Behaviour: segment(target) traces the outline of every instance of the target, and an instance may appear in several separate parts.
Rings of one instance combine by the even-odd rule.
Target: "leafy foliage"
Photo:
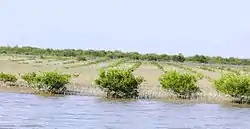
[[[43,55],[40,57],[49,56],[54,56],[75,57],[87,57],[85,56],[94,57],[106,57],[114,59],[119,58],[128,58],[132,60],[138,60],[159,61],[173,61],[180,62],[189,61],[205,63],[209,63],[228,64],[243,64],[245,65],[250,64],[250,60],[248,59],[240,59],[232,57],[228,58],[219,57],[210,57],[202,55],[198,55],[187,57],[185,57],[180,53],[176,55],[158,54],[151,53],[145,54],[140,54],[137,52],[129,52],[113,51],[95,50],[91,50],[61,49],[63,50],[56,49],[52,49],[48,48],[44,49],[40,48],[26,46],[22,47],[14,46],[16,47],[3,46],[1,47],[0,48],[0,54],[15,54],[36,55]]]
[[[51,71],[53,72],[45,72],[38,74],[34,73],[30,73],[26,74],[23,76],[22,77],[27,83],[32,85],[32,87],[41,92],[53,93],[56,94],[60,93],[64,93],[67,89],[65,85],[65,84],[69,83],[69,78],[70,80],[71,75],[67,74],[62,74],[55,71]]]
[[[200,63],[208,63],[209,59],[209,58],[203,55],[200,55],[196,54],[195,56],[187,60]]]
[[[183,54],[179,53],[178,55],[174,55],[172,58],[173,61],[180,62],[184,62],[186,60]]]
[[[80,56],[76,58],[78,59],[76,60],[81,61],[87,61],[86,57]]]
[[[163,74],[160,78],[160,83],[162,87],[175,93],[178,97],[187,98],[191,98],[192,94],[194,94],[200,91],[199,87],[196,84],[197,80],[195,76],[191,74],[182,74],[175,71],[168,71],[167,73]]]
[[[142,77],[135,77],[130,70],[114,69],[109,69],[107,70],[102,70],[98,79],[95,80],[95,82],[100,88],[106,92],[107,92],[107,97],[118,98],[133,98],[138,96],[138,86],[142,83],[143,79]]]
[[[215,85],[217,90],[221,92],[232,96],[238,98],[244,96],[250,96],[250,80],[249,76],[241,75],[239,75],[235,73],[226,73],[225,75],[224,73],[220,79],[215,81]]]
[[[27,73],[21,76],[21,78],[29,84],[32,84],[30,83],[34,82],[34,80],[37,74],[34,72],[30,72],[32,73]]]
[[[17,81],[17,77],[16,76],[12,74],[6,73],[1,72],[0,75],[0,81],[7,82],[11,82],[15,83]]]

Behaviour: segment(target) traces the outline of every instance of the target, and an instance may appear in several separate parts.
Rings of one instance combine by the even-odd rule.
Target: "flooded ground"
[[[45,97],[28,94],[6,93],[1,91],[0,96],[0,128],[17,129],[15,128],[30,129],[42,128],[55,129],[55,128],[62,129],[130,129],[153,129],[157,128],[170,129],[180,128],[193,129],[245,129],[250,127],[249,117],[250,115],[250,108],[230,105],[214,104],[185,104],[153,100],[143,100],[123,101],[105,100],[97,97],[79,96],[69,96]]]

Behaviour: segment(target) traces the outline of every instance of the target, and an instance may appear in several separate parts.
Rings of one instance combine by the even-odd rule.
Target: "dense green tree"
[[[209,58],[203,55],[199,55],[197,54],[190,59],[188,60],[191,61],[201,63],[208,63],[209,59]]]
[[[0,49],[0,54],[18,54],[29,55],[50,56],[54,56],[75,57],[90,57],[94,58],[99,57],[108,57],[112,59],[123,58],[128,58],[134,60],[138,60],[159,61],[172,61],[181,62],[188,61],[204,63],[211,63],[226,64],[230,64],[241,65],[239,64],[246,65],[250,65],[250,59],[241,59],[233,57],[228,58],[224,58],[219,56],[215,57],[210,57],[202,55],[198,55],[186,57],[184,57],[184,55],[180,53],[176,55],[159,54],[151,53],[145,54],[141,54],[137,52],[124,52],[116,50],[116,51],[95,50],[91,50],[91,49],[87,50],[75,49],[58,49],[44,48],[46,49],[40,48],[26,46],[22,47],[14,46],[15,47],[6,46],[1,46]]]
[[[181,53],[177,54],[179,55],[174,55],[172,58],[173,61],[180,62],[184,62],[185,60],[185,58],[183,54]]]

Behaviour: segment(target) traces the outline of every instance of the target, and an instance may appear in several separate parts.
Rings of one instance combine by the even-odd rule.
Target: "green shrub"
[[[69,78],[70,80],[71,75],[67,74],[62,74],[55,71],[51,71],[53,72],[45,72],[38,74],[33,73],[25,74],[27,75],[23,76],[23,79],[27,81],[27,83],[31,84],[32,86],[32,87],[41,92],[45,92],[49,93],[58,94],[64,93],[67,89],[65,85],[69,83]]]
[[[80,61],[87,61],[86,57],[79,56],[78,58],[77,56],[77,60]]]
[[[243,96],[249,96],[250,94],[250,80],[249,76],[241,75],[236,74],[238,73],[225,73],[227,74],[223,74],[221,78],[215,81],[215,85],[217,90],[221,92],[229,95],[233,97],[239,98]]]
[[[162,87],[175,93],[178,97],[183,98],[188,98],[190,99],[192,95],[198,92],[200,92],[200,90],[198,86],[196,84],[197,81],[196,76],[195,76],[191,74],[182,74],[175,71],[168,71],[167,73],[163,74],[160,78],[160,83]]]
[[[34,82],[34,80],[37,74],[34,72],[30,72],[32,73],[27,73],[21,76],[21,78],[29,84],[33,84],[31,83]]]
[[[41,54],[40,59],[44,59],[46,58],[42,55]]]
[[[142,77],[135,77],[131,71],[130,70],[114,69],[110,69],[106,70],[101,70],[101,72],[99,78],[95,80],[95,83],[103,90],[107,93],[107,97],[118,98],[133,98],[138,96],[138,86],[142,83],[143,79]]]
[[[17,77],[16,76],[12,74],[6,73],[1,72],[0,75],[0,81],[7,82],[11,82],[15,83],[17,81]]]

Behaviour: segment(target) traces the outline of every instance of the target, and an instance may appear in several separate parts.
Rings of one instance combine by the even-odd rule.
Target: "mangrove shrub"
[[[15,83],[17,81],[17,77],[16,76],[12,74],[6,73],[1,72],[0,75],[0,81],[7,82],[11,82]]]
[[[26,74],[23,76],[22,77],[26,82],[32,86],[32,87],[41,92],[44,92],[56,94],[60,94],[64,93],[67,89],[65,85],[69,83],[69,78],[70,80],[71,75],[67,74],[62,74],[58,72],[54,71],[50,72],[45,72],[38,74],[34,73],[30,73]]]
[[[200,91],[200,90],[196,83],[197,81],[196,76],[192,74],[183,73],[179,73],[175,71],[168,71],[167,73],[163,74],[160,78],[160,83],[163,88],[171,91],[177,95],[178,97],[183,98],[189,98],[194,94]]]
[[[118,98],[133,98],[138,96],[138,86],[142,83],[143,79],[142,77],[135,77],[130,70],[116,69],[110,69],[106,70],[101,70],[99,78],[95,80],[95,83],[103,90],[107,93],[107,97]]]
[[[221,92],[229,95],[233,97],[239,98],[243,96],[249,96],[250,94],[250,77],[245,75],[239,75],[236,73],[230,73],[223,74],[221,78],[215,81],[215,85],[217,90]]]
[[[32,73],[27,73],[21,76],[21,78],[29,84],[33,84],[31,83],[34,82],[34,80],[37,74],[34,72],[30,72]]]

